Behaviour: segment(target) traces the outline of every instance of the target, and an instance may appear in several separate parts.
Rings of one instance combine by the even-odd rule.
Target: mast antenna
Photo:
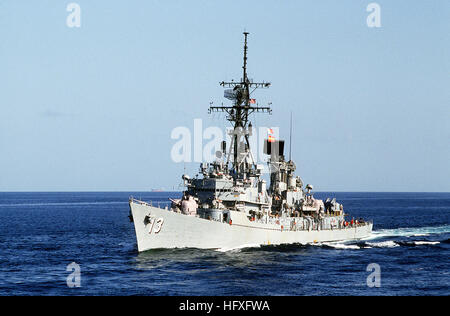
[[[291,109],[290,122],[290,132],[289,149],[289,161],[291,161],[291,157],[292,141],[292,111]]]
[[[213,106],[210,103],[209,113],[216,112],[227,112],[227,120],[231,122],[233,126],[234,132],[230,147],[230,153],[228,157],[233,156],[233,168],[238,173],[246,170],[245,163],[241,170],[242,161],[239,161],[240,151],[239,147],[247,148],[244,150],[251,156],[249,137],[249,116],[255,112],[266,112],[270,114],[271,110],[270,106],[265,106],[251,105],[256,103],[255,99],[250,99],[251,94],[256,88],[270,88],[270,82],[255,82],[249,80],[247,76],[247,54],[248,48],[247,43],[247,39],[249,32],[244,31],[244,43],[243,72],[243,76],[240,82],[231,80],[231,82],[220,81],[221,86],[228,89],[224,91],[224,97],[234,102],[229,106]],[[244,140],[240,141],[242,137]]]
[[[250,32],[244,32],[244,53],[243,62],[244,60],[243,67],[243,82],[246,83],[247,83],[247,52],[248,48],[247,43],[247,37],[249,33]]]

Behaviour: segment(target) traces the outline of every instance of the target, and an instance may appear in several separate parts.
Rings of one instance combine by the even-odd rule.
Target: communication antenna
[[[289,161],[291,161],[291,157],[292,141],[292,112],[291,110],[290,121],[290,133],[289,148]]]
[[[230,88],[224,91],[224,97],[234,102],[231,106],[214,106],[210,103],[209,113],[216,112],[227,112],[227,120],[232,123],[234,131],[239,131],[239,129],[247,130],[249,123],[249,115],[255,112],[266,112],[270,114],[271,110],[270,106],[258,106],[255,100],[250,98],[252,92],[258,88],[269,88],[271,84],[268,82],[254,82],[248,79],[247,68],[247,58],[248,48],[247,39],[249,32],[244,31],[244,36],[243,67],[242,65],[243,75],[240,82],[236,81],[227,82],[223,81],[219,84],[225,88]],[[238,160],[238,146],[240,143],[241,136],[236,132],[230,143],[230,153],[232,153],[233,161],[233,169],[239,173],[240,167]],[[250,145],[247,134],[244,135],[244,141],[250,149]]]

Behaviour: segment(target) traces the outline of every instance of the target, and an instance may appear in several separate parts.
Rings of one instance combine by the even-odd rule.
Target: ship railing
[[[150,206],[152,207],[156,207],[164,209],[170,209],[171,203],[173,202],[169,201],[156,201],[152,200],[146,201],[142,201],[142,200],[131,197],[130,198],[130,202],[132,201],[139,204],[144,205]]]
[[[345,229],[350,229],[358,227],[361,227],[372,224],[372,221],[367,221],[357,223],[359,224],[354,223],[353,225],[344,226],[342,223],[330,225],[326,225],[315,220],[311,219],[303,219],[295,221],[291,219],[272,217],[267,218],[263,217],[254,221],[257,223],[265,223],[275,225],[279,225],[283,231],[313,231],[322,230],[327,231]]]

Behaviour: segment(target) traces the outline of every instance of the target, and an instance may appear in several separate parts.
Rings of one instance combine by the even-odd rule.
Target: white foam
[[[435,226],[408,228],[386,229],[377,230],[373,231],[371,236],[364,239],[367,240],[381,238],[391,236],[389,237],[400,236],[406,237],[421,236],[426,236],[431,234],[435,234],[450,233],[450,225],[444,225],[440,226]]]
[[[338,249],[362,249],[357,245],[350,245],[342,243],[324,243],[323,245]]]
[[[225,247],[217,249],[216,250],[220,252],[227,252],[239,250],[246,248],[259,248],[262,246],[259,244],[245,244],[243,245],[242,245],[234,247]]]
[[[416,245],[435,245],[441,243],[438,241],[414,241],[413,243]]]
[[[371,247],[380,248],[392,248],[397,247],[400,245],[395,242],[391,240],[387,240],[389,241],[378,242],[370,243],[365,243]]]

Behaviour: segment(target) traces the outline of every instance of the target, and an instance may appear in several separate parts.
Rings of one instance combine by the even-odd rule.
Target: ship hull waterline
[[[324,230],[283,230],[283,228],[256,226],[251,222],[246,223],[241,218],[237,218],[230,224],[177,213],[169,210],[152,206],[144,202],[133,200],[129,203],[135,229],[138,251],[140,252],[152,249],[167,248],[185,248],[218,249],[224,250],[265,245],[298,244],[305,244],[357,240],[369,237],[372,231],[372,222],[364,225],[342,229]]]

